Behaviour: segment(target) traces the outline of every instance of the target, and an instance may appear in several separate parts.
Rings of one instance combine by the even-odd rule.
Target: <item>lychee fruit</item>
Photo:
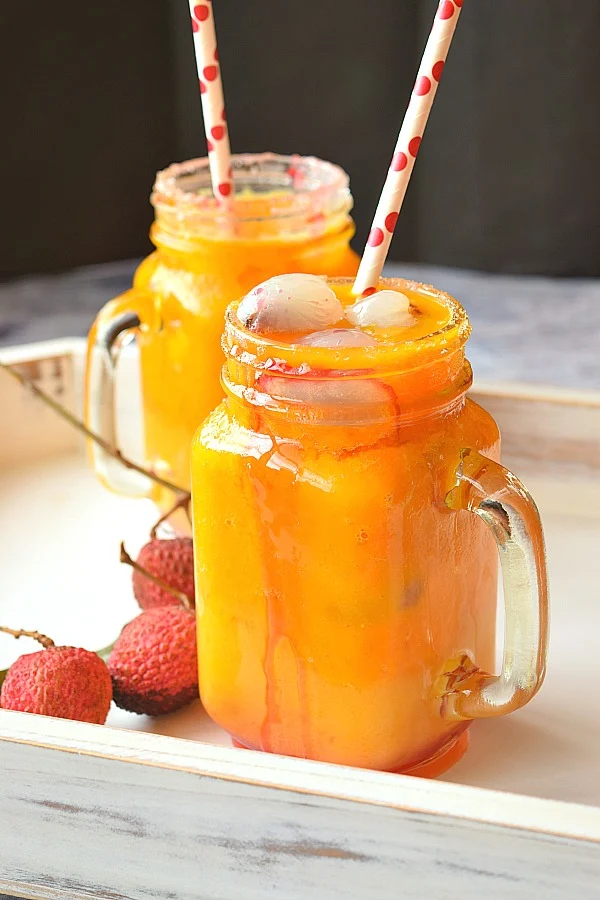
[[[181,606],[163,606],[147,609],[125,626],[117,640],[108,661],[108,668],[112,677],[114,701],[119,707],[135,713],[156,716],[175,711],[198,698],[198,679],[195,617],[193,613]]]
[[[292,273],[273,277],[253,288],[242,300],[237,309],[237,316],[244,326],[258,333],[309,331],[326,328],[334,325],[344,317],[344,310],[340,301],[322,276],[307,274]]]
[[[410,299],[403,293],[393,290],[383,290],[372,294],[358,301],[351,306],[347,307],[345,312],[347,320],[356,327],[374,327],[383,328],[406,327],[415,324],[416,320],[410,310]]]
[[[0,694],[0,705],[3,709],[19,711],[98,724],[105,724],[112,698],[112,683],[106,664],[96,653],[80,648],[54,645],[50,639],[44,638],[46,649],[22,656],[8,669]],[[36,633],[10,632],[17,636],[32,636]]]
[[[176,594],[183,595],[188,601],[187,605],[193,607],[195,599],[193,543],[190,537],[177,537],[172,539],[154,538],[143,547],[137,559],[132,576],[133,591],[140,607],[145,610],[165,606],[181,605],[183,599]],[[142,570],[164,584],[152,581]]]

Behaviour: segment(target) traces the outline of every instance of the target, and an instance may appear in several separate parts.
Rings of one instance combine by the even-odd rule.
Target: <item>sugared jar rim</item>
[[[326,216],[332,213],[348,213],[352,206],[348,175],[339,165],[315,157],[269,153],[251,154],[232,154],[231,161],[234,185],[238,183],[260,182],[263,187],[273,187],[273,193],[268,199],[268,217],[284,219],[301,215]],[[211,190],[209,161],[207,156],[173,164],[157,173],[151,200],[157,211],[174,210],[181,216],[191,215],[211,218],[223,214]],[[255,205],[250,198],[244,198],[243,215],[236,214],[236,221],[243,222],[265,218],[265,194],[257,194]]]

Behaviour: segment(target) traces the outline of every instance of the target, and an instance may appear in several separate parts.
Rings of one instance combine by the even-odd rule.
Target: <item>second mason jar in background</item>
[[[223,212],[212,196],[207,158],[174,165],[158,174],[152,196],[156,217],[150,234],[156,249],[137,269],[132,289],[108,303],[99,315],[89,335],[86,414],[88,426],[118,447],[118,424],[115,409],[115,387],[118,355],[123,335],[135,329],[140,356],[145,466],[183,489],[189,489],[189,448],[195,429],[221,399],[220,373],[222,361],[220,341],[226,304],[260,282],[278,273],[311,272],[332,275],[353,275],[359,259],[349,246],[355,229],[350,215],[352,200],[347,176],[339,166],[311,157],[246,154],[231,158],[236,196],[232,216]],[[162,509],[172,506],[173,495],[123,467],[94,443],[90,449],[95,469],[107,485],[124,493],[144,496],[150,494]]]
[[[499,433],[493,417],[467,397],[472,373],[464,352],[470,329],[464,309],[447,294],[413,282],[393,280],[380,285],[410,297],[416,323],[402,334],[361,346],[310,345],[254,332],[242,326],[233,303],[225,321],[223,382],[227,396],[200,428],[192,448],[193,515],[196,568],[200,694],[207,712],[246,748],[354,766],[433,775],[451,766],[466,750],[470,720],[507,713],[527,703],[543,680],[547,637],[547,600],[543,537],[536,506],[518,480],[499,464]],[[505,651],[499,675],[495,673],[497,543],[505,587]],[[351,281],[329,282],[343,302],[353,302]]]

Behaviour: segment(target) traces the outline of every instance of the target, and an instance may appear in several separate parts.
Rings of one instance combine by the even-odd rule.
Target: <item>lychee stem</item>
[[[130,566],[159,587],[167,591],[179,600],[185,608],[189,610],[193,609],[193,603],[187,594],[174,588],[158,577],[154,575],[144,568],[137,562],[132,559],[126,550],[123,541],[120,546],[120,562]]]
[[[147,477],[155,483],[177,494],[185,493],[182,488],[158,476],[154,472],[143,467],[124,456],[121,451],[111,445],[96,433],[92,431],[81,421],[71,414],[68,410],[38,387],[35,383],[21,374],[15,367],[0,361],[0,368],[4,370],[19,382],[24,388],[28,390],[52,409],[61,417],[95,443],[125,467]]]
[[[189,522],[191,523],[190,507],[191,495],[190,493],[186,493],[176,501],[174,505],[165,513],[161,516],[152,528],[150,534],[151,539],[156,539],[158,528],[174,514],[179,508],[184,508]]]
[[[46,649],[56,646],[55,645],[54,641],[50,638],[36,631],[14,630],[4,626],[0,626],[0,632],[1,632],[11,635],[17,639],[23,637],[28,637],[35,640],[39,643]]]

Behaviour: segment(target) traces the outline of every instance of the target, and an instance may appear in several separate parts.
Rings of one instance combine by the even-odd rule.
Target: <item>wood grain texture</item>
[[[3,734],[17,731],[22,739],[52,732],[75,752],[1,739],[0,818],[3,836],[0,864],[0,889],[40,898],[94,896],[110,898],[177,898],[181,900],[260,900],[277,897],[302,900],[313,894],[321,900],[386,900],[390,898],[498,898],[562,900],[568,896],[593,900],[600,875],[600,852],[597,843],[460,817],[461,803],[455,805],[458,815],[431,812],[434,804],[450,805],[462,793],[493,817],[499,814],[493,793],[410,779],[196,745],[174,739],[127,733],[3,712],[0,719]],[[535,800],[536,814],[526,798],[511,798],[516,804],[516,818],[539,817],[538,824],[551,822],[559,804]],[[600,838],[600,814],[579,807],[570,811],[593,837]]]
[[[0,715],[0,820],[3,835],[0,888],[14,892],[19,884],[26,896],[55,897],[58,890],[74,896],[243,900],[277,897],[300,900],[314,894],[321,900],[340,898],[461,898],[510,898],[560,900],[568,896],[592,900],[600,874],[600,810],[573,805],[519,797],[439,783],[230,750],[169,738],[127,732],[3,711]],[[565,829],[578,837],[564,837]]]
[[[0,410],[9,438],[0,441],[0,466],[5,467],[32,462],[40,458],[40,451],[47,459],[74,450],[82,444],[79,437],[70,425],[59,419],[55,412],[43,405],[40,400],[25,390],[4,371],[0,371]],[[76,381],[77,356],[72,353],[75,348],[81,353],[82,348],[79,342],[65,340],[0,351],[2,361],[18,368],[23,375],[34,382],[54,399],[71,410],[80,407]]]
[[[478,384],[471,395],[492,414],[500,426],[502,437],[503,455],[530,471],[556,470],[559,466],[563,477],[578,478],[600,475],[600,394],[596,391],[577,391],[535,387],[526,385],[492,385]]]

